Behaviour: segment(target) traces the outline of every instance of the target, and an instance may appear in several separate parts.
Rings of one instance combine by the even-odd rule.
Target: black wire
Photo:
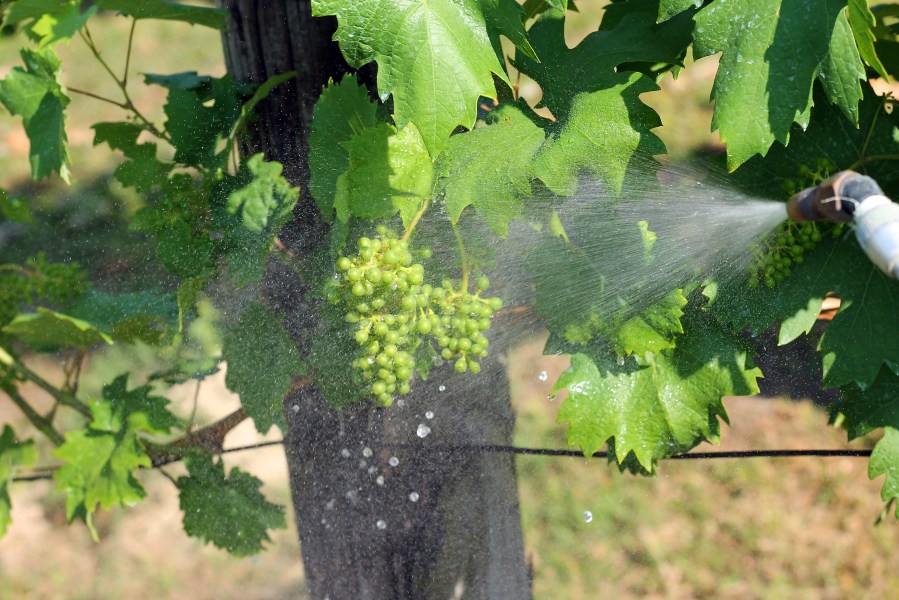
[[[872,450],[834,449],[777,449],[775,450],[760,450],[697,452],[671,456],[665,460],[690,460],[756,458],[821,457],[870,457]],[[394,443],[379,444],[379,448],[424,451],[439,453],[472,452],[561,457],[585,458],[584,453],[574,450],[519,447],[508,445],[471,444],[467,445],[445,445]],[[284,440],[276,440],[223,449],[221,454],[226,454],[282,445]],[[15,476],[12,481],[23,482],[44,480],[53,478],[52,472]],[[594,452],[589,458],[608,458],[609,452]]]

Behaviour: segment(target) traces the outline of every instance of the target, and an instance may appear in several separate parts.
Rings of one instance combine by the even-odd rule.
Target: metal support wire
[[[761,458],[822,457],[870,457],[872,450],[836,449],[784,449],[760,450],[695,452],[671,456],[664,460],[695,460]],[[376,447],[387,449],[413,450],[434,453],[448,453],[473,452],[558,457],[585,458],[583,453],[575,450],[519,447],[508,445],[443,445],[396,443],[383,443]],[[283,439],[222,449],[221,454],[240,452],[262,448],[283,445]],[[25,474],[14,477],[12,481],[25,482],[52,479],[54,469],[41,469],[41,472]],[[608,458],[610,453],[600,451],[592,454],[589,458]]]

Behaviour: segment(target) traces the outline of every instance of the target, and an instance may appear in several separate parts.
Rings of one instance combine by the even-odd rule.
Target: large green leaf
[[[868,6],[867,0],[848,0],[848,18],[861,58],[882,77],[889,79],[888,75],[875,50],[874,44],[875,38],[872,29],[875,24],[875,19]]]
[[[314,108],[309,143],[310,190],[317,203],[322,214],[328,221],[332,220],[336,185],[338,177],[349,168],[349,152],[343,145],[355,135],[375,126],[378,122],[376,116],[377,105],[369,100],[367,89],[359,84],[354,75],[346,75],[340,82],[331,82],[323,90]]]
[[[536,159],[533,172],[554,192],[568,194],[576,189],[578,173],[587,169],[614,190],[621,188],[627,168],[635,154],[650,155],[664,153],[664,144],[649,130],[661,124],[656,114],[639,100],[639,94],[658,89],[654,81],[638,73],[619,72],[614,68],[628,62],[679,63],[690,31],[679,20],[677,34],[659,35],[654,20],[655,12],[642,10],[615,21],[615,26],[592,33],[573,49],[569,49],[565,40],[563,19],[548,13],[530,29],[529,36],[542,62],[523,56],[516,59],[515,66],[539,83],[543,91],[542,105],[548,107],[558,121]]]
[[[614,443],[615,457],[624,464],[631,452],[643,469],[651,472],[657,460],[686,451],[703,441],[717,441],[720,427],[718,418],[727,419],[721,396],[757,393],[755,380],[762,373],[752,366],[739,342],[709,320],[694,313],[674,350],[658,353],[649,353],[621,366],[580,353],[572,355],[572,365],[559,379],[553,390],[568,389],[568,394],[558,415],[559,422],[569,422],[568,440],[588,455],[598,450],[604,442]]]
[[[70,312],[72,316],[84,320],[109,333],[114,339],[128,343],[139,340],[149,344],[159,344],[169,339],[174,331],[178,313],[174,295],[151,290],[140,292],[117,294],[109,294],[95,290],[88,290],[72,308]]]
[[[157,144],[147,142],[138,144],[138,138],[145,130],[143,126],[130,122],[100,122],[92,126],[95,132],[94,145],[105,143],[112,149],[122,151],[128,160],[117,166],[116,179],[127,187],[133,187],[144,194],[162,184],[172,167],[156,159]]]
[[[445,194],[446,207],[453,222],[457,222],[465,207],[472,205],[480,217],[502,236],[506,235],[510,221],[521,213],[522,197],[531,194],[530,170],[533,157],[545,139],[544,131],[516,106],[503,106],[492,115],[492,124],[486,127],[477,128],[466,134],[453,136],[438,161],[438,179],[437,190]]]
[[[867,434],[880,427],[891,427],[899,430],[899,376],[887,367],[883,367],[872,384],[864,390],[853,384],[840,387],[841,398],[832,408],[832,414],[840,416],[836,419],[846,430],[850,440]]]
[[[9,494],[9,488],[18,467],[32,465],[38,456],[32,441],[22,441],[17,438],[15,432],[8,424],[4,424],[0,439],[0,539],[4,536],[11,521],[11,500]]]
[[[160,434],[165,434],[180,423],[166,408],[168,399],[150,395],[150,386],[142,386],[129,391],[127,387],[127,375],[122,375],[104,387],[102,400],[90,403],[92,419],[87,428],[66,432],[65,443],[55,450],[54,455],[64,463],[56,473],[57,489],[66,494],[67,515],[70,520],[76,517],[89,518],[98,506],[106,510],[116,505],[131,505],[143,499],[147,494],[135,476],[136,469],[151,467],[151,461],[145,452],[138,434],[142,432]]]
[[[110,344],[114,343],[112,337],[92,323],[39,306],[36,313],[24,313],[17,316],[7,325],[2,329],[6,333],[16,335],[23,341],[34,347],[41,348],[73,346],[81,348],[85,348],[103,342]]]
[[[164,109],[167,118],[166,129],[176,149],[174,161],[192,166],[222,167],[227,159],[227,149],[219,150],[220,141],[228,138],[242,115],[241,106],[250,96],[252,88],[236,81],[229,75],[219,78],[202,78],[189,73],[172,76],[146,76],[147,82],[168,87],[168,99]],[[186,86],[182,76],[191,76],[195,78],[190,86]]]
[[[136,19],[150,19],[169,20],[185,22],[194,25],[200,25],[216,29],[223,30],[227,27],[229,15],[227,10],[207,7],[189,5],[165,0],[97,0],[96,5],[104,9],[120,13]]]
[[[263,549],[263,542],[269,542],[268,529],[281,529],[287,526],[283,507],[268,502],[259,490],[262,484],[259,479],[235,467],[226,475],[223,462],[205,455],[191,454],[185,460],[189,475],[180,477],[176,482],[180,492],[180,507],[184,514],[183,523],[185,531],[190,535],[201,539],[238,556],[252,555]]]
[[[27,22],[26,28],[30,36],[36,40],[41,47],[49,46],[58,42],[70,40],[97,11],[97,6],[91,6],[82,12],[82,0],[17,0],[9,5],[4,14],[3,23],[4,27],[17,25],[22,22]]]
[[[887,502],[899,503],[899,429],[892,427],[885,427],[883,437],[876,445],[870,459],[868,471],[870,479],[874,479],[885,474],[881,495],[882,499]],[[899,520],[899,504],[896,504],[896,516]]]
[[[727,144],[728,164],[731,171],[756,154],[765,154],[774,141],[787,144],[793,123],[807,125],[812,101],[812,85],[816,78],[821,79],[833,100],[850,116],[855,115],[859,93],[857,80],[865,78],[864,69],[846,19],[845,0],[822,0],[816,3],[797,0],[732,0],[713,2],[701,10],[695,18],[694,49],[698,57],[722,52],[719,69],[712,92],[715,105],[712,127],[720,131],[721,139]],[[838,84],[831,84],[836,77]]]
[[[398,131],[389,124],[382,123],[353,135],[344,145],[349,154],[349,167],[337,180],[334,205],[338,219],[345,223],[351,217],[370,219],[389,218],[399,212],[404,223],[408,224],[424,200],[432,196],[434,167],[421,136],[415,127],[410,124]]]
[[[488,32],[497,28],[514,42],[522,43],[525,38],[517,4],[507,0],[313,0],[313,13],[318,16],[335,15],[339,25],[335,35],[348,62],[356,68],[374,60],[378,62],[378,88],[383,98],[393,94],[395,123],[401,128],[411,122],[418,128],[428,152],[434,157],[441,151],[452,131],[459,125],[472,128],[477,115],[477,101],[480,96],[496,97],[493,74],[506,81],[505,70]]]
[[[22,117],[25,130],[31,145],[29,153],[33,178],[38,179],[50,176],[54,172],[58,172],[63,180],[69,181],[69,157],[66,145],[67,139],[64,127],[65,119],[64,110],[70,101],[58,79],[61,63],[52,49],[32,50],[24,48],[20,51],[25,67],[15,67],[0,83],[0,100],[12,114]]]
[[[241,404],[253,420],[259,433],[265,433],[274,424],[284,429],[282,399],[292,385],[292,377],[300,372],[298,352],[281,322],[281,318],[260,303],[253,303],[246,308],[232,328],[224,335],[223,356],[227,364],[226,384],[230,390],[240,395]]]

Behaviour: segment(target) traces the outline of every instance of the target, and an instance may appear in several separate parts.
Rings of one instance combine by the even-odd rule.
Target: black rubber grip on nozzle
[[[856,202],[843,202],[842,210],[850,214],[854,213],[856,206],[869,197],[877,195],[883,195],[883,191],[874,179],[868,176],[856,173],[848,176],[840,182],[840,188],[838,192],[841,197],[850,199]]]

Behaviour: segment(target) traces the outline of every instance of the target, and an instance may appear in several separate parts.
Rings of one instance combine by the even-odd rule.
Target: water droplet
[[[625,358],[622,356],[618,356],[617,359],[617,364],[620,366],[624,366],[625,362]]]
[[[418,492],[412,491],[409,495],[409,500],[412,502],[416,502],[419,500],[420,496]]]
[[[376,479],[377,486],[378,485],[384,485],[385,481],[384,477],[381,475],[379,475]]]
[[[368,465],[367,461],[364,459],[360,459],[359,464],[359,468],[361,469],[365,469]]]
[[[343,448],[340,453],[342,457],[347,458],[348,458],[351,456],[350,452],[347,448]]]
[[[380,530],[384,530],[387,528],[387,524],[385,520],[381,519],[379,519],[376,523],[376,527]]]
[[[444,392],[446,390],[446,386],[441,384],[438,388],[439,393],[440,392]]]
[[[547,395],[547,399],[549,402],[553,402],[556,398],[555,394],[549,394]]]
[[[397,467],[399,463],[399,459],[395,456],[391,456],[388,461],[388,464],[392,467]]]
[[[589,523],[593,520],[593,516],[591,511],[584,511],[583,516],[585,523]]]
[[[365,447],[362,451],[362,455],[367,458],[371,457],[373,455],[373,451],[369,447]]]
[[[389,93],[385,92],[384,92],[380,94],[380,98],[382,102],[386,102],[389,97]]]
[[[299,412],[300,410],[300,409],[299,405],[295,404],[291,407],[292,410],[295,414]]]
[[[368,474],[374,474],[377,470],[378,469],[374,466],[370,466],[368,469]]]
[[[544,370],[539,373],[538,377],[539,381],[543,382],[547,381],[548,377],[548,373]]]
[[[403,408],[405,405],[405,400],[402,398],[401,398],[396,401],[396,406],[399,408]]]
[[[417,426],[416,434],[421,438],[426,438],[431,432],[431,428],[426,425],[422,423]]]
[[[434,418],[434,414],[433,411],[427,411],[425,414],[425,418],[430,420]]]

